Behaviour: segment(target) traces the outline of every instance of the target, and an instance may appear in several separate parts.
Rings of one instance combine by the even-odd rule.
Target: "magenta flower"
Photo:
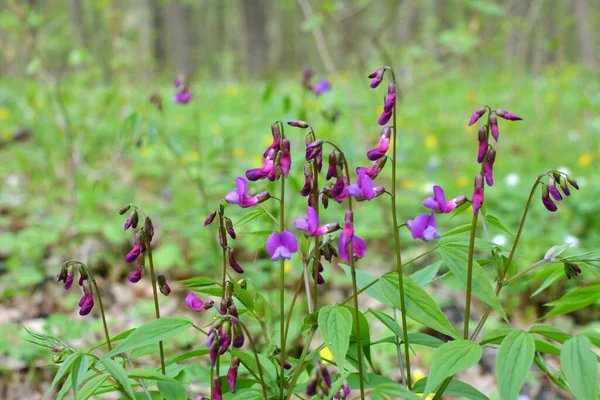
[[[134,246],[130,251],[125,257],[126,262],[130,263],[136,260],[140,255],[140,254],[145,253],[146,249],[145,243],[143,241],[142,235],[140,231],[135,234],[134,241]]]
[[[248,188],[247,181],[241,177],[236,178],[237,190],[233,191],[229,193],[225,196],[225,200],[229,203],[234,204],[238,204],[240,207],[245,208],[251,207],[263,202],[270,198],[270,194],[267,192],[263,192],[256,195],[248,195]]]
[[[475,113],[471,116],[470,121],[468,126],[472,126],[475,123],[484,115],[486,111],[486,107],[484,106],[485,107],[481,107],[475,111]]]
[[[331,90],[331,85],[329,81],[325,79],[321,79],[313,88],[313,92],[317,95],[319,95],[328,91]]]
[[[272,125],[271,123],[271,128],[273,139],[273,143],[267,148],[263,154],[263,158],[266,158],[270,151],[272,150],[279,151],[281,143],[281,135],[277,124],[273,123]]]
[[[436,213],[449,213],[459,206],[466,202],[466,197],[461,195],[451,200],[447,201],[445,199],[444,191],[441,187],[437,185],[433,187],[434,192],[434,196],[429,197],[423,201],[423,205]]]
[[[436,230],[436,223],[434,211],[430,214],[421,214],[417,216],[414,220],[408,220],[406,223],[407,227],[410,229],[413,239],[421,239],[427,242],[431,240],[440,238],[440,236]]]
[[[346,189],[349,195],[355,197],[357,201],[370,200],[382,194],[385,190],[383,186],[374,187],[372,179],[368,175],[364,174],[359,174],[356,184],[349,185]]]
[[[131,273],[128,277],[128,280],[132,283],[136,283],[140,281],[142,277],[142,274],[143,270],[141,266],[137,266],[135,271]]]
[[[291,167],[291,163],[290,142],[286,137],[282,142],[281,149],[282,149],[280,159],[280,164],[283,174],[287,178]]]
[[[548,211],[553,212],[557,211],[557,206],[554,202],[550,197],[549,190],[548,186],[544,184],[542,188],[542,201],[544,205],[548,210]]]
[[[270,149],[264,159],[262,167],[258,168],[251,169],[246,171],[246,177],[251,181],[256,181],[260,179],[263,179],[269,176],[272,172],[274,168],[274,164],[275,158],[277,153],[275,149]]]
[[[309,195],[311,193],[312,189],[312,179],[313,177],[311,168],[309,164],[305,164],[304,169],[305,183],[300,192],[301,195],[305,197]]]
[[[523,119],[519,116],[515,114],[505,110],[501,109],[497,109],[496,111],[495,109],[495,114],[504,119],[512,121],[522,120]]]
[[[479,145],[478,156],[477,160],[479,164],[482,162],[487,152],[488,146],[488,139],[487,132],[485,126],[479,129],[478,135]]]
[[[195,311],[202,311],[207,310],[213,307],[214,303],[212,300],[211,300],[204,302],[200,299],[194,294],[193,293],[189,293],[185,298],[185,302],[189,308]]]
[[[483,176],[482,174],[478,174],[475,179],[474,186],[474,191],[472,197],[472,206],[475,214],[478,212],[482,205],[484,200],[484,187]]]
[[[383,157],[389,149],[391,132],[390,128],[386,126],[382,131],[381,134],[379,143],[377,147],[371,150],[367,154],[367,158],[372,161],[375,161]]]
[[[335,223],[329,223],[322,226],[318,226],[319,222],[319,217],[317,213],[314,208],[309,206],[307,209],[307,218],[299,218],[294,221],[295,227],[299,230],[304,232],[309,236],[321,236],[339,229],[339,224]]]
[[[309,161],[315,159],[322,152],[322,148],[324,141],[322,140],[316,140],[306,145],[306,152],[305,157],[306,161]]]
[[[240,274],[244,273],[244,271],[237,261],[234,256],[234,249],[230,249],[229,251],[229,255],[228,259],[230,267],[236,272]]]
[[[279,258],[287,259],[291,259],[291,253],[297,252],[298,248],[298,244],[296,239],[294,235],[290,232],[284,229],[281,233],[273,232],[268,238],[266,242],[266,248],[268,253],[273,257],[270,258],[274,261],[281,259]]]
[[[353,216],[351,211],[347,211],[346,214],[344,226],[338,242],[338,252],[340,257],[349,263],[349,256],[348,247],[351,241],[353,249],[353,256],[359,258],[365,257],[366,249],[366,245],[363,240],[354,234]]]
[[[221,400],[223,399],[222,395],[221,378],[218,376],[216,376],[213,381],[212,390],[213,400]]]
[[[382,157],[375,162],[371,168],[365,167],[357,167],[356,170],[357,175],[365,174],[369,176],[371,179],[375,179],[382,170],[385,165],[387,161],[387,157]]]
[[[334,177],[337,177],[337,155],[335,151],[334,150],[331,154],[330,152],[328,159],[329,163],[327,172],[326,176],[326,180],[328,180]]]
[[[483,168],[484,175],[488,186],[493,186],[494,181],[493,180],[493,165],[495,161],[496,153],[495,149],[491,148],[489,149]]]
[[[192,94],[191,89],[188,84],[184,86],[184,87],[175,94],[172,100],[174,104],[186,104],[191,100]]]
[[[235,389],[235,385],[237,378],[238,372],[238,368],[240,363],[240,359],[238,357],[234,357],[231,362],[230,367],[227,374],[227,379],[231,393],[234,393]]]
[[[344,176],[338,176],[334,185],[330,190],[331,197],[338,202],[342,202],[347,198],[348,194],[346,190],[348,184],[348,179]]]
[[[79,313],[82,316],[88,315],[91,311],[94,305],[93,295],[91,294],[84,294],[79,303],[80,310]]]
[[[72,267],[69,267],[67,271],[66,278],[65,276],[64,282],[64,286],[65,290],[69,290],[72,286],[74,282],[74,273]]]
[[[382,80],[384,75],[385,70],[385,66],[381,66],[381,67],[372,73],[367,76],[372,79],[372,80],[369,87],[374,88],[378,87]]]
[[[382,113],[378,121],[379,125],[383,126],[387,124],[392,116],[394,106],[396,102],[396,96],[395,85],[392,81],[388,87],[388,92],[384,98],[384,108]]]
[[[548,189],[551,196],[557,201],[561,201],[563,198],[561,194],[556,186],[556,180],[551,176],[550,175],[548,182]],[[567,196],[571,193],[569,191],[569,194],[565,193]],[[567,187],[567,191],[568,193],[568,189]]]
[[[498,141],[499,135],[498,125],[497,122],[497,118],[495,114],[491,114],[489,118],[490,126],[491,131],[492,135],[496,141]]]

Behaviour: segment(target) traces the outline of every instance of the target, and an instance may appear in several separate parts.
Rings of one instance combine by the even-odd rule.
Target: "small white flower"
[[[423,194],[427,195],[431,195],[433,192],[433,186],[436,184],[432,182],[425,182],[422,186],[421,190]]]
[[[507,240],[506,236],[502,234],[498,234],[491,239],[492,242],[500,246],[502,246],[506,245],[507,241]]]
[[[511,187],[515,187],[519,184],[520,180],[520,178],[518,174],[514,173],[509,173],[511,174],[506,175],[505,180],[506,185]]]
[[[571,244],[572,247],[579,247],[580,243],[580,239],[573,235],[567,235],[564,240],[565,244]]]

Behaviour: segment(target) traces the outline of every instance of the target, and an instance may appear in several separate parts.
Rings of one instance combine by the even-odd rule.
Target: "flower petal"
[[[308,232],[308,219],[306,218],[298,218],[294,220],[294,224],[296,229],[301,231]]]
[[[275,252],[280,245],[281,247],[282,242],[281,240],[282,238],[280,234],[276,232],[273,232],[268,238],[266,242],[266,249],[268,253],[272,256],[276,253]]]
[[[290,253],[294,253],[298,251],[298,244],[297,240],[294,235],[290,232],[286,230],[285,230],[281,232],[280,240],[282,245],[286,247],[289,251]]]
[[[314,208],[309,206],[307,211],[308,215],[307,221],[308,225],[308,230],[311,234],[312,233],[317,229],[319,221],[319,217],[317,213]]]

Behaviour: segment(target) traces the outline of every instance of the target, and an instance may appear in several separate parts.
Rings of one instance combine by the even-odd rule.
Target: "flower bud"
[[[204,225],[205,227],[211,224],[214,220],[216,216],[217,212],[218,211],[212,211],[207,217],[204,223]]]
[[[559,180],[561,189],[566,196],[570,196],[570,190],[567,184],[567,182],[565,178],[564,177],[560,177]]]
[[[496,141],[498,141],[499,133],[498,128],[497,119],[496,115],[492,113],[489,119],[491,131],[492,135]]]
[[[291,162],[290,143],[289,141],[286,137],[282,142],[282,150],[280,158],[280,163],[281,169],[285,177],[287,178],[291,167]]]
[[[312,177],[313,179],[312,171],[309,163],[305,164],[304,169],[305,183],[300,192],[301,195],[305,197],[309,195],[311,193],[312,189]]]
[[[494,148],[490,146],[483,168],[484,173],[486,181],[488,186],[493,186],[493,165],[495,161],[496,156],[496,152]]]
[[[312,160],[317,157],[318,154],[321,153],[323,144],[325,142],[322,140],[317,140],[310,143],[306,146],[306,154],[305,158],[307,162],[308,161]]]
[[[67,273],[66,277],[64,281],[64,286],[65,290],[69,290],[72,286],[74,281],[74,275],[73,268],[74,267],[70,266],[67,271]]]
[[[142,268],[138,266],[135,271],[131,273],[128,277],[129,282],[134,283],[136,283],[140,281],[142,277]]]
[[[575,263],[565,262],[564,265],[564,271],[567,278],[570,279],[574,277],[577,277],[582,271],[580,267]]]
[[[131,205],[127,205],[123,207],[119,210],[119,214],[122,215],[128,211],[130,209]]]
[[[231,220],[232,219],[230,219],[226,217],[225,219],[226,225],[226,230],[229,235],[232,239],[236,239],[236,234],[234,230],[233,224]]]
[[[372,88],[377,88],[382,81],[384,76],[385,71],[385,67],[381,66],[379,69],[369,75],[368,77],[372,79],[370,86]]]
[[[129,263],[133,262],[134,261],[138,258],[141,253],[141,247],[140,243],[134,243],[133,247],[130,251],[125,257],[125,261]]]
[[[156,280],[158,284],[160,292],[164,295],[167,296],[171,293],[171,290],[167,282],[166,278],[163,274],[160,274],[156,275]]]
[[[288,124],[289,125],[293,127],[303,128],[304,129],[309,127],[309,125],[307,122],[299,120],[291,120],[293,121],[289,121]]]
[[[221,339],[220,338],[217,340],[213,340],[210,347],[209,353],[209,357],[211,361],[211,365],[214,367],[216,363],[217,356],[218,356]]]
[[[234,393],[235,389],[235,385],[237,378],[238,372],[238,368],[240,363],[240,359],[238,357],[234,357],[231,362],[227,375],[227,379],[230,389],[230,393]]]
[[[244,271],[242,267],[240,266],[235,258],[234,253],[234,249],[230,249],[229,252],[229,264],[232,269],[236,272],[240,274],[244,273]]]
[[[519,116],[515,114],[505,110],[501,109],[497,109],[496,111],[495,109],[495,114],[504,119],[512,121],[522,120],[523,119]]]
[[[474,191],[472,197],[472,206],[475,214],[478,212],[482,205],[484,200],[484,182],[482,174],[478,174],[475,179],[474,186]]]
[[[79,286],[83,286],[83,282],[87,280],[89,278],[86,272],[83,268],[80,268],[79,271],[80,275],[78,283]]]
[[[576,180],[573,178],[569,176],[566,177],[566,178],[568,182],[572,186],[577,190],[579,190],[579,186]]]
[[[559,201],[563,200],[562,196],[556,186],[556,182],[554,178],[555,177],[550,176],[548,180],[548,189],[550,194],[554,200]]]
[[[335,151],[331,152],[333,153],[330,153],[328,158],[329,164],[326,176],[326,180],[328,180],[332,178],[333,177],[337,177],[337,155]]]
[[[227,350],[231,344],[232,340],[231,331],[231,322],[229,321],[225,321],[221,327],[220,336],[221,345],[220,350],[220,355],[223,355]]]
[[[470,121],[468,126],[472,126],[475,123],[484,115],[486,111],[486,107],[484,106],[485,107],[481,107],[475,111],[475,113],[471,116]]]
[[[236,350],[242,347],[245,339],[243,331],[239,323],[236,323],[233,327],[233,336],[234,334],[233,342],[233,346]]]
[[[267,192],[262,192],[256,195],[257,203],[258,204],[259,204],[269,199],[270,198],[270,194]]]
[[[218,233],[220,246],[223,248],[227,248],[228,247],[228,243],[227,236],[224,229],[220,228],[219,229]]]
[[[129,216],[124,226],[124,231],[128,230],[131,227],[135,229],[135,227],[136,229],[138,224],[139,218],[138,214],[136,210],[134,210]]]
[[[479,146],[478,156],[477,160],[480,164],[484,159],[486,152],[487,154],[488,144],[487,131],[485,126],[481,127],[479,130],[478,134]]]
[[[221,380],[219,376],[216,376],[213,381],[212,392],[213,400],[221,400],[223,399],[222,394]]]
[[[557,207],[555,203],[551,200],[549,193],[549,190],[547,185],[543,184],[542,191],[542,201],[544,205],[548,210],[548,211],[553,212],[557,211]]]
[[[68,271],[68,264],[64,263],[60,268],[56,278],[56,283],[60,282],[61,281],[65,282],[66,280],[67,275]]]

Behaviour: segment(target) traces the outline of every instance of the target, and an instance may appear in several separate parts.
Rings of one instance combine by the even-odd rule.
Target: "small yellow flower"
[[[413,380],[415,383],[422,379],[426,377],[426,376],[422,370],[417,368],[418,369],[413,370],[412,375]]]
[[[410,189],[414,187],[414,179],[408,178],[404,179],[400,182],[400,183],[402,187],[406,189]]]
[[[432,135],[428,135],[425,139],[425,146],[429,149],[434,149],[436,148],[438,144],[438,140],[436,136]]]
[[[470,205],[467,210],[468,211],[472,213],[473,213],[474,210],[473,209],[472,205]]]
[[[233,151],[233,155],[235,159],[243,159],[246,153],[245,149],[241,147],[235,147]]]
[[[239,96],[241,91],[239,86],[237,85],[231,85],[227,87],[225,91],[226,96],[231,97],[237,97]]]
[[[6,120],[10,117],[10,113],[8,109],[4,108],[0,108],[0,120]]]
[[[456,183],[459,188],[463,188],[467,186],[469,183],[469,181],[467,177],[462,176],[457,179]]]
[[[291,262],[285,262],[284,265],[284,270],[285,274],[287,274],[292,270],[292,266]]]
[[[151,154],[152,150],[152,147],[150,146],[144,146],[141,150],[140,152],[141,156],[145,157]]]
[[[592,154],[588,152],[586,152],[580,156],[578,161],[580,166],[585,167],[591,164],[593,160]]]
[[[330,350],[326,345],[324,348],[319,351],[320,358],[321,357],[324,361],[322,362],[328,364],[328,362],[324,360],[333,360],[333,356]]]

